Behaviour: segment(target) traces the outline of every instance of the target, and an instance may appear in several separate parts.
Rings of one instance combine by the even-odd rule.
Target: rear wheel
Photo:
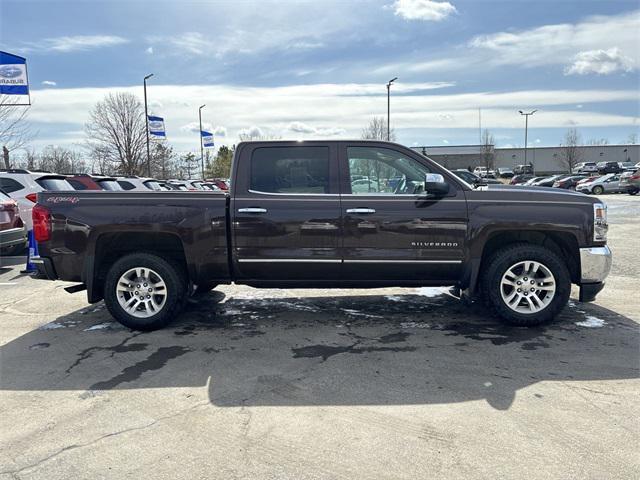
[[[601,186],[596,186],[592,189],[592,193],[596,195],[600,195],[604,193],[604,188]]]
[[[640,191],[640,189],[629,189],[628,192],[629,195],[635,195],[639,193]]]
[[[178,312],[185,294],[185,282],[183,274],[179,267],[158,256],[147,253],[133,253],[121,258],[112,265],[106,276],[104,295],[106,305],[111,314],[122,324],[132,329],[147,331],[162,328],[170,322]]]
[[[499,251],[490,258],[482,275],[482,288],[490,304],[502,319],[511,324],[521,326],[535,326],[551,321],[566,305],[570,295],[571,281],[567,267],[561,258],[553,252],[541,246],[528,244],[514,244]]]

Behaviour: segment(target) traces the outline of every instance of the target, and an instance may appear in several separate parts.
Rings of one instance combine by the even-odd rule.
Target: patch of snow
[[[586,316],[584,321],[576,322],[574,323],[578,326],[589,328],[600,328],[607,324],[604,320],[603,320],[594,316]]]
[[[382,318],[381,316],[367,313],[359,311],[360,310],[342,308],[341,310],[346,313],[353,316],[361,316],[371,318]]]
[[[62,328],[66,328],[66,326],[58,323],[52,322],[53,323],[49,323],[40,327],[39,326],[39,330],[50,330]]]
[[[430,324],[426,323],[421,323],[410,321],[408,322],[401,322],[400,324],[400,328],[404,329],[413,328],[417,328],[421,329],[430,328]]]
[[[446,292],[443,292],[440,288],[436,287],[422,287],[418,289],[417,290],[417,295],[423,296],[429,298],[433,298],[444,294]]]
[[[113,322],[109,322],[105,323],[94,325],[83,330],[84,331],[93,331],[98,330],[109,329],[114,325]]]
[[[241,310],[233,309],[226,309],[225,311],[224,309],[224,314],[229,315],[241,315],[246,313]]]
[[[404,298],[400,296],[392,295],[389,295],[385,296],[385,298],[390,301],[396,302],[400,302],[404,301]]]
[[[492,383],[490,382],[485,382],[483,385],[486,387],[491,387],[492,385]]]

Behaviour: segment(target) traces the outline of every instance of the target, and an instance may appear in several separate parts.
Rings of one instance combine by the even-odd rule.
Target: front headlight
[[[602,203],[596,203],[593,205],[594,213],[594,236],[593,240],[597,242],[606,242],[607,238],[608,225],[607,222],[607,208],[606,204]]]

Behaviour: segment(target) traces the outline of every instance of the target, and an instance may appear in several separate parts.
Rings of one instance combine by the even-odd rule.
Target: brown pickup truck
[[[430,159],[401,145],[375,141],[240,142],[235,152],[230,192],[40,192],[33,214],[35,236],[39,244],[40,257],[33,260],[44,277],[81,283],[69,291],[87,290],[89,303],[104,299],[111,314],[123,324],[134,329],[149,330],[162,327],[175,317],[186,296],[232,282],[258,287],[297,288],[454,286],[461,296],[484,298],[501,318],[516,325],[535,325],[552,320],[567,303],[572,282],[580,286],[580,301],[591,301],[602,288],[611,264],[611,253],[606,244],[606,205],[586,195],[556,189],[491,185],[475,189]]]

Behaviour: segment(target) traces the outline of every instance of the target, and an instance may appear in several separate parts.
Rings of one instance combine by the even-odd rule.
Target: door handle
[[[353,209],[348,209],[347,208],[346,213],[351,214],[371,214],[376,213],[376,209],[366,208],[351,208]]]
[[[258,214],[267,213],[267,209],[263,208],[250,207],[248,208],[239,208],[238,211],[240,213],[249,213]]]

